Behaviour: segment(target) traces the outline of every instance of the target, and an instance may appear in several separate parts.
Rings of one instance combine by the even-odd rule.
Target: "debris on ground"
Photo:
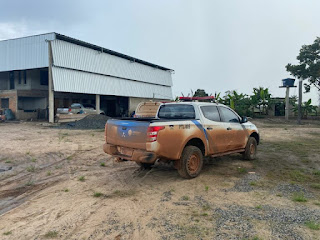
[[[104,129],[106,123],[108,119],[112,118],[111,117],[99,114],[100,115],[89,115],[78,121],[65,124],[61,124],[60,128],[77,129]]]

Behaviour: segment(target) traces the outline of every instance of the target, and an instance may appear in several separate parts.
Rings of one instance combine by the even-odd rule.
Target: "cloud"
[[[5,22],[1,23],[0,21],[0,40],[10,39],[19,37],[29,33],[29,30],[28,32],[27,28],[26,24],[22,23]]]

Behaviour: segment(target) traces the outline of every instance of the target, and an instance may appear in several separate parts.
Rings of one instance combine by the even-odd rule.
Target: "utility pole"
[[[300,77],[299,82],[299,91],[298,106],[298,122],[299,126],[301,124],[302,112],[301,113],[302,109],[301,107],[302,105],[302,80]]]

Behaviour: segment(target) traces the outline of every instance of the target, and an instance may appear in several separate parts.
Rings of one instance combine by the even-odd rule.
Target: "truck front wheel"
[[[202,169],[203,165],[203,155],[201,151],[198,147],[192,146],[186,146],[183,151],[180,159],[177,164],[178,172],[180,176],[184,178],[189,179],[197,177],[200,173]]]
[[[245,150],[245,152],[243,154],[243,159],[248,160],[254,160],[256,158],[257,150],[257,142],[255,138],[253,137],[249,137]]]

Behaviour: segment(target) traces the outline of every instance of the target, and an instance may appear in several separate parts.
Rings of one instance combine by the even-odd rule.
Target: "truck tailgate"
[[[112,119],[107,121],[107,143],[109,144],[126,147],[131,148],[142,149],[146,149],[147,132],[150,122],[148,121],[123,120],[118,120]]]

